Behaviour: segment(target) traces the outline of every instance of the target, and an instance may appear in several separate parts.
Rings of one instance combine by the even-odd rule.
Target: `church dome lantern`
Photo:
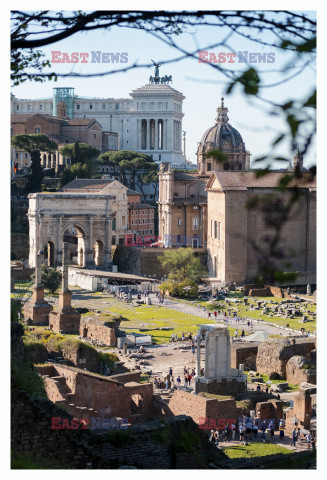
[[[224,99],[222,96],[220,105],[217,109],[216,123],[204,133],[198,147],[197,158],[198,156],[198,173],[210,175],[212,170],[220,171],[227,170],[238,171],[248,169],[249,161],[249,154],[246,150],[244,142],[240,133],[233,127],[229,124],[228,109],[224,104]],[[218,150],[224,154],[226,159],[225,162],[220,162],[211,158],[208,154],[213,150]]]

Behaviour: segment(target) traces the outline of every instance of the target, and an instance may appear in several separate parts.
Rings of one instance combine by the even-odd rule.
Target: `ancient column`
[[[36,287],[38,287],[42,285],[41,276],[41,265],[42,255],[38,253],[38,254],[35,255],[35,283]]]
[[[197,367],[196,374],[197,376],[201,376],[201,340],[202,336],[199,329],[197,337]]]
[[[64,241],[63,246],[62,266],[62,290],[64,293],[67,289],[68,291],[68,243]]]
[[[59,306],[61,310],[66,309],[71,309],[71,292],[69,291],[68,284],[68,243],[64,241],[63,245],[62,264],[62,287],[59,293]]]

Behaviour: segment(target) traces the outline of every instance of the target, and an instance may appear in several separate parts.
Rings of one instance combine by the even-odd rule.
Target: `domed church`
[[[242,171],[250,169],[250,152],[246,150],[244,142],[240,133],[233,127],[229,124],[228,109],[224,104],[224,99],[222,96],[221,105],[217,109],[216,123],[205,132],[198,146],[197,154],[198,170],[198,174],[210,176],[213,171]],[[218,150],[225,155],[221,160],[208,155],[211,150]]]

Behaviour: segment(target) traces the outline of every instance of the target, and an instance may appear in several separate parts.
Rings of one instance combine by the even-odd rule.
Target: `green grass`
[[[286,381],[284,380],[269,380],[269,376],[267,375],[261,374],[257,372],[257,376],[262,377],[263,381],[263,383],[266,383],[267,385],[267,381],[269,381],[271,385],[272,384],[282,383]],[[298,385],[290,384],[289,382],[288,387],[288,388],[283,391],[287,392],[296,391],[300,390]],[[248,371],[244,371],[248,378],[248,382],[252,382],[250,381],[255,377],[250,376]]]
[[[119,307],[110,307],[110,312],[123,316],[120,328],[128,333],[138,333],[151,335],[155,343],[167,343],[171,340],[172,334],[177,334],[180,338],[184,332],[185,339],[189,333],[195,334],[198,330],[198,325],[210,323],[210,319],[205,318],[193,315],[186,314],[169,308],[143,305],[138,307],[126,306]],[[235,329],[231,327],[229,330],[232,337],[235,333]],[[171,327],[173,330],[160,330],[161,327]]]
[[[250,443],[247,445],[239,445],[228,447],[222,447],[222,449],[227,456],[231,459],[244,458],[253,458],[265,456],[269,455],[282,454],[289,454],[294,452],[284,447],[269,443]]]
[[[312,333],[316,330],[316,320],[310,319],[304,324],[299,322],[296,318],[292,319],[284,317],[277,317],[275,316],[269,317],[256,310],[252,311],[249,310],[250,306],[255,304],[254,300],[259,301],[264,301],[269,304],[270,300],[279,303],[285,299],[274,297],[248,297],[248,305],[244,305],[243,303],[233,305],[233,303],[227,304],[226,301],[218,301],[213,304],[208,302],[200,301],[188,302],[197,305],[205,306],[208,310],[222,310],[231,309],[237,311],[238,316],[243,317],[249,317],[282,326],[286,326],[288,324],[290,328],[297,330],[304,328]],[[310,316],[311,313],[316,313],[316,305],[309,304],[306,308],[307,312],[306,314]]]
[[[66,469],[70,467],[59,462],[54,460],[49,456],[49,458],[36,459],[32,454],[27,452],[21,453],[12,452],[11,457],[11,469]]]
[[[30,395],[35,396],[42,398],[47,398],[46,394],[43,380],[38,374],[36,370],[32,365],[27,362],[25,362],[13,355],[11,361],[11,373],[12,379],[18,387],[26,392]]]

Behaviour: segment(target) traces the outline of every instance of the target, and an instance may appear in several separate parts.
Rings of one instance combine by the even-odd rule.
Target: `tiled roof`
[[[141,195],[141,193],[131,189],[127,189],[127,193],[126,191],[127,196]]]
[[[71,126],[88,126],[93,124],[97,122],[97,120],[93,118],[75,118],[73,119],[65,119],[65,123],[67,126],[67,124]]]
[[[52,123],[64,123],[65,119],[48,115],[42,114],[12,114],[11,117],[11,123],[14,124],[21,123],[25,123],[29,120],[35,117],[38,117]]]
[[[97,122],[97,120],[93,118],[75,118],[73,119],[57,117],[45,114],[35,113],[37,114],[11,114],[11,124],[21,123],[25,123],[34,117],[38,117],[52,123],[60,123],[64,125],[77,126],[90,126]]]
[[[144,209],[154,208],[154,207],[148,204],[133,204],[128,206],[129,209],[137,210]]]
[[[194,175],[181,172],[174,172],[174,180],[177,181],[198,181],[198,178]]]
[[[90,190],[88,189],[100,190],[104,188],[106,186],[114,181],[113,179],[83,179],[77,178],[63,186],[63,190],[65,191],[70,190],[81,189]]]
[[[219,172],[215,171],[214,174],[223,190],[244,190],[248,188],[273,188],[278,186],[280,179],[284,177],[286,173],[278,172],[274,172],[268,173],[259,177],[256,177],[255,172]],[[305,188],[306,187],[316,187],[316,181],[309,176],[304,174],[302,179],[298,186]]]

